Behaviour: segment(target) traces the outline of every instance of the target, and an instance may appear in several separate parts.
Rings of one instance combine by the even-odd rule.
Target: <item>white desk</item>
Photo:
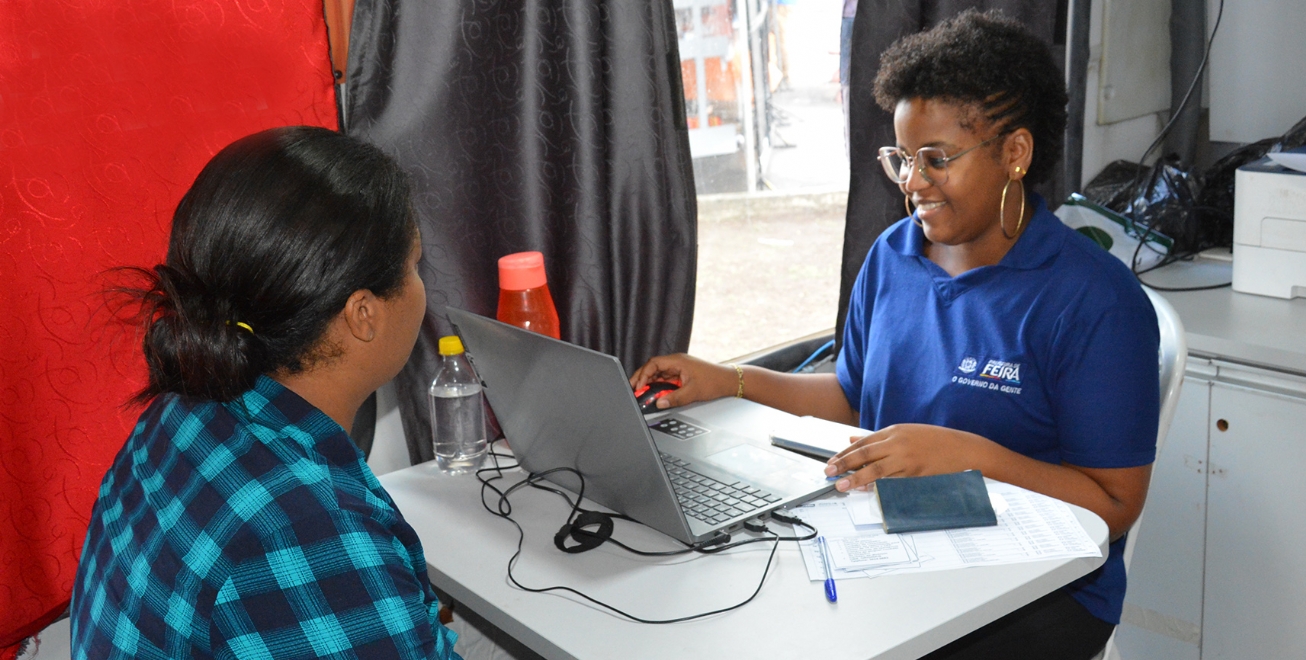
[[[1177,311],[1184,325],[1189,350],[1192,354],[1306,375],[1306,299],[1286,300],[1236,292],[1229,287],[1203,291],[1161,292]],[[1146,283],[1168,287],[1189,287],[1231,282],[1230,263],[1201,259],[1190,262],[1180,262],[1143,276]]]
[[[479,502],[480,486],[473,476],[446,477],[428,463],[382,476],[380,480],[423,541],[431,579],[437,586],[546,658],[799,658],[916,658],[998,618],[1099,567],[1103,559],[1076,559],[840,581],[838,604],[826,603],[821,582],[809,582],[795,543],[782,543],[768,579],[757,599],[739,610],[697,621],[666,625],[635,624],[567,594],[534,594],[514,588],[507,580],[506,565],[517,545],[517,529],[485,511]],[[656,559],[638,558],[608,544],[584,554],[566,555],[551,544],[568,511],[561,498],[532,488],[513,495],[514,517],[526,531],[524,550],[513,572],[519,581],[534,587],[566,585],[644,618],[670,618],[729,606],[746,598],[758,584],[771,544],[760,543],[716,555]],[[616,536],[624,542],[649,551],[679,547],[669,538],[643,527],[618,521]],[[1091,512],[1071,506],[1105,556],[1108,530],[1104,522]]]

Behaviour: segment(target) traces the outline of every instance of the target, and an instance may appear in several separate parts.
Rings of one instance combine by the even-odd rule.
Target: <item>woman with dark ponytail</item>
[[[439,605],[429,583],[421,544],[346,434],[363,399],[400,370],[412,349],[425,311],[425,291],[417,270],[421,244],[409,202],[409,183],[395,163],[375,148],[325,128],[295,127],[268,130],[236,141],[213,157],[176,208],[165,264],[139,272],[147,284],[131,292],[140,303],[149,382],[136,399],[148,406],[105,477],[92,516],[73,590],[71,610],[74,657],[341,657],[454,658],[455,635],[438,621]]]

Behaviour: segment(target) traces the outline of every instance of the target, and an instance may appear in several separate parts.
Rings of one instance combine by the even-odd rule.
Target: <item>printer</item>
[[[1306,173],[1285,167],[1266,157],[1240,167],[1235,174],[1235,187],[1232,288],[1237,291],[1281,298],[1306,297]],[[1306,154],[1291,154],[1299,158],[1306,158]]]

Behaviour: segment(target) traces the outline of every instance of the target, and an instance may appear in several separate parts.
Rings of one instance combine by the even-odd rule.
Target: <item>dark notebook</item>
[[[996,525],[997,520],[989,498],[983,477],[977,469],[957,473],[918,477],[882,478],[875,482],[886,533],[897,533]]]

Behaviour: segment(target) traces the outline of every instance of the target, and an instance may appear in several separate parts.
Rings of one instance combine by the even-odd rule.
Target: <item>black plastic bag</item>
[[[1091,201],[1118,213],[1126,213],[1132,195],[1131,190],[1145,174],[1148,168],[1135,162],[1124,160],[1117,160],[1110,163],[1085,186],[1082,195]]]
[[[1132,219],[1136,226],[1157,232],[1174,240],[1173,254],[1200,249],[1201,239],[1198,229],[1200,223],[1194,221],[1197,210],[1197,186],[1189,173],[1175,166],[1172,160],[1160,159],[1151,168],[1121,159],[1110,164],[1085,187],[1084,196],[1094,202]]]
[[[1127,213],[1136,223],[1170,237],[1174,242],[1172,253],[1180,254],[1210,247],[1202,244],[1200,211],[1196,208],[1198,191],[1193,177],[1188,172],[1177,167],[1174,160],[1160,159],[1151,169],[1143,185],[1136,188]]]
[[[1293,149],[1306,145],[1306,116],[1280,137],[1266,139],[1238,148],[1217,161],[1203,173],[1200,192],[1198,200],[1205,223],[1202,232],[1203,237],[1212,245],[1232,246],[1235,173],[1239,167],[1262,158],[1267,154]]]
[[[1194,253],[1212,247],[1232,246],[1235,171],[1241,166],[1259,159],[1269,153],[1292,149],[1306,145],[1306,117],[1281,136],[1262,140],[1239,148],[1222,158],[1197,177],[1175,166],[1173,159],[1160,159],[1150,168],[1133,162],[1120,160],[1110,164],[1084,187],[1084,196],[1094,202],[1133,219],[1137,225],[1150,228],[1173,239],[1172,254],[1177,256]]]

